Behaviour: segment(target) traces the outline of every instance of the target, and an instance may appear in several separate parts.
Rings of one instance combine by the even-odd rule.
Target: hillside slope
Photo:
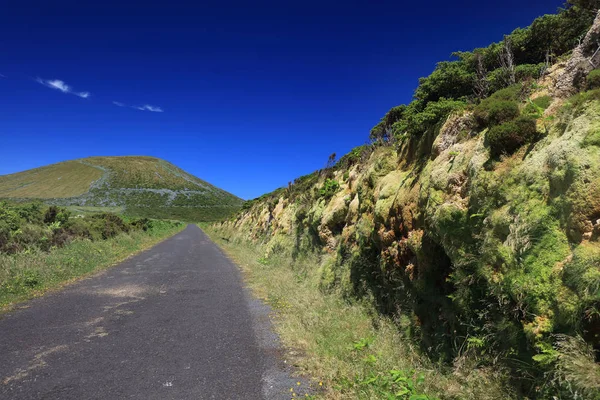
[[[68,206],[103,207],[121,207],[129,214],[137,216],[165,218],[175,218],[204,221],[218,219],[229,215],[240,207],[242,200],[198,178],[163,160],[151,157],[132,156],[130,157],[94,157],[69,161],[9,175],[0,176],[0,198],[27,200],[32,199],[40,199],[49,204]]]
[[[485,398],[523,398],[600,399],[600,273],[600,70],[592,70],[599,62],[596,42],[600,35],[600,14],[590,28],[595,14],[577,5],[554,16],[541,17],[529,29],[515,31],[505,42],[460,55],[460,61],[440,63],[432,75],[422,79],[412,104],[393,108],[371,132],[372,144],[359,147],[340,159],[335,166],[298,179],[288,186],[246,204],[236,219],[217,225],[223,236],[263,246],[265,263],[272,254],[288,254],[291,260],[316,253],[321,259],[310,274],[317,274],[321,291],[338,292],[346,299],[372,300],[381,314],[391,316],[408,342],[416,344],[428,357],[449,369],[458,381],[473,369],[507,377],[511,387],[504,393],[491,393]],[[577,31],[559,39],[578,46],[572,53],[567,48],[550,68],[536,69],[541,56],[533,56],[539,26],[565,23],[569,28],[582,21],[588,17],[583,41]],[[519,57],[532,63],[490,70],[481,62],[489,55],[491,69],[501,53],[511,51],[510,41],[522,40]],[[466,387],[455,393],[439,388],[446,398],[474,398]],[[551,46],[549,42],[540,41],[539,48]],[[537,71],[519,76],[516,71]],[[506,80],[493,80],[503,73]]]

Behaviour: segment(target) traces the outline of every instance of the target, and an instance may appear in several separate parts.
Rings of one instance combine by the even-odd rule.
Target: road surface
[[[0,318],[0,399],[289,399],[291,386],[301,398],[306,382],[298,386],[282,362],[282,351],[269,323],[268,308],[251,296],[241,283],[238,269],[198,227],[190,225],[182,232],[150,249],[102,273],[30,302],[23,307]]]

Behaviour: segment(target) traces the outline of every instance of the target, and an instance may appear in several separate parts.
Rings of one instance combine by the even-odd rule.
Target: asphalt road
[[[290,387],[295,387],[299,397],[304,395],[305,381],[299,387],[282,361],[283,353],[269,323],[269,309],[250,295],[243,287],[238,270],[197,226],[190,225],[182,232],[150,249],[102,273],[69,286],[63,290],[29,302],[22,308],[0,318],[0,399],[290,399]]]

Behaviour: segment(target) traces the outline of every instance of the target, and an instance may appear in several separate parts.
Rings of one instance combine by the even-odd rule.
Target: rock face
[[[556,335],[575,337],[585,331],[586,344],[600,351],[600,313],[597,308],[600,279],[600,100],[590,100],[575,110],[565,101],[555,97],[553,105],[538,120],[548,128],[543,138],[509,156],[492,160],[483,132],[478,131],[469,112],[455,114],[438,124],[435,140],[411,136],[397,146],[374,146],[358,160],[304,178],[297,184],[260,198],[234,220],[219,225],[230,234],[266,247],[266,257],[277,251],[294,257],[309,253],[322,258],[314,273],[320,287],[335,288],[345,295],[372,299],[380,313],[394,315],[425,349],[446,349],[445,360],[457,360],[464,356],[454,347],[466,337],[484,337],[492,343],[486,350],[497,360],[507,353],[530,364],[532,355],[551,353]],[[568,64],[552,69],[552,76],[520,106],[525,109],[532,98],[559,92],[563,97],[577,89],[577,76],[590,70],[595,41],[600,33],[600,16]],[[338,182],[336,193],[322,193],[325,180]],[[426,147],[429,152],[416,156],[417,151]]]
[[[566,97],[574,94],[581,89],[588,74],[592,70],[600,67],[600,29],[600,10],[592,26],[580,44],[574,50],[572,55],[566,65],[564,70],[558,77],[556,81],[554,94],[559,97]]]
[[[432,155],[434,158],[454,144],[458,142],[458,138],[459,134],[470,135],[473,131],[475,125],[472,112],[468,112],[458,115],[451,115],[442,127],[438,136],[434,142],[432,150]]]

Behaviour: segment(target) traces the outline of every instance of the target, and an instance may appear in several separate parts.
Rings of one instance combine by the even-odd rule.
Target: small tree
[[[335,165],[336,161],[336,153],[332,153],[328,158],[327,164],[326,165],[326,169],[330,169]]]
[[[475,96],[479,99],[483,99],[487,97],[489,93],[489,82],[487,78],[488,72],[483,63],[483,58],[481,54],[477,54],[476,59],[477,57],[476,72],[475,77],[474,92]]]
[[[510,86],[516,84],[516,76],[515,67],[514,54],[511,41],[509,37],[505,37],[502,49],[500,53],[499,58],[500,65],[503,71],[504,78],[506,86]]]
[[[44,216],[44,223],[49,224],[54,223],[56,220],[57,215],[59,212],[58,208],[55,206],[50,206],[47,210]]]

